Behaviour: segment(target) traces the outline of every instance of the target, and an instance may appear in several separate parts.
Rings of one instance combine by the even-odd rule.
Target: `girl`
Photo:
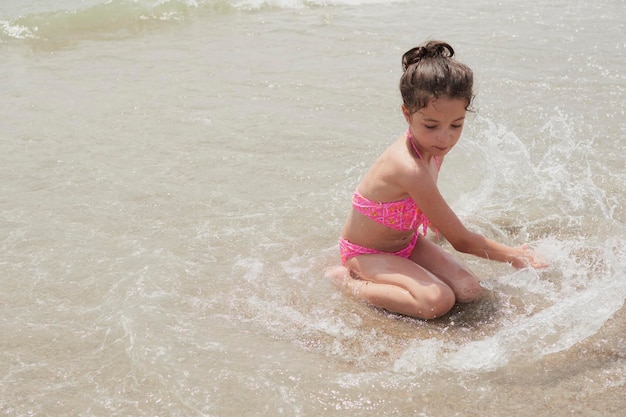
[[[517,268],[545,266],[527,246],[511,247],[500,244],[467,229],[444,200],[436,186],[438,173],[447,153],[455,146],[461,135],[467,111],[473,100],[473,74],[470,68],[454,59],[454,50],[448,43],[431,41],[405,52],[402,58],[403,72],[400,82],[400,89],[403,101],[402,110],[409,129],[377,159],[357,187],[352,200],[353,206],[343,229],[339,245],[343,268],[338,273],[342,276],[341,285],[357,298],[392,312],[424,319],[432,319],[444,315],[458,302],[471,302],[480,296],[481,288],[475,275],[445,250],[421,236],[417,229],[421,226],[424,236],[431,225],[449,241],[455,250],[493,260],[507,262]]]

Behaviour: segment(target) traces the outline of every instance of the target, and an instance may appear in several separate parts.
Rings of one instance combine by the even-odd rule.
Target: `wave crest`
[[[168,24],[178,23],[217,14],[239,11],[252,11],[264,9],[293,9],[339,5],[353,6],[366,4],[389,3],[389,0],[181,0],[109,0],[93,6],[71,10],[62,10],[39,12],[17,17],[0,20],[0,43],[19,40],[39,41],[57,43],[74,41],[87,38],[112,38],[128,36]]]

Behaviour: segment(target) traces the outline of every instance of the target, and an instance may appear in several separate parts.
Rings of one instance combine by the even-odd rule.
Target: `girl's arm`
[[[517,268],[523,268],[529,266],[536,268],[541,268],[549,265],[541,261],[527,245],[516,247],[511,247],[498,243],[479,234],[472,232],[465,227],[441,195],[433,178],[424,171],[420,171],[411,176],[410,194],[418,206],[436,229],[444,236],[457,251],[496,261],[507,262]]]
[[[549,265],[538,258],[534,252],[529,248],[527,244],[517,247],[511,247],[498,243],[479,234],[466,231],[469,235],[467,240],[462,240],[453,242],[449,240],[455,249],[461,252],[467,253],[488,259],[510,263],[514,267],[519,269],[530,266],[534,268],[543,268]]]

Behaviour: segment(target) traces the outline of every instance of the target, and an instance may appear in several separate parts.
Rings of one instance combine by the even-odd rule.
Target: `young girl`
[[[425,236],[429,225],[449,241],[456,250],[492,260],[507,262],[517,268],[545,266],[527,246],[511,247],[500,244],[467,229],[444,200],[436,186],[438,173],[447,153],[455,146],[462,132],[466,113],[472,102],[473,73],[470,68],[454,59],[454,50],[448,43],[431,41],[405,52],[402,58],[403,72],[400,82],[400,89],[403,101],[402,110],[409,129],[377,159],[357,187],[352,199],[353,207],[344,226],[339,245],[343,269],[338,273],[343,276],[341,285],[357,298],[389,311],[424,319],[431,319],[444,315],[458,302],[470,302],[481,296],[481,288],[475,275],[449,253],[419,234],[419,227]]]

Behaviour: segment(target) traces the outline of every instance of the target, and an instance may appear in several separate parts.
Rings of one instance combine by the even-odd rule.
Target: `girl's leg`
[[[343,287],[357,298],[389,311],[418,318],[431,319],[442,316],[448,312],[455,304],[455,296],[453,290],[446,284],[430,272],[410,260],[397,256],[385,254],[367,254],[353,257],[345,264],[350,274],[343,280]]]
[[[455,297],[458,302],[470,302],[479,298],[482,292],[482,289],[476,276],[463,264],[450,253],[436,244],[421,236],[420,236],[411,255],[410,260],[421,266],[436,276],[450,287],[454,293]]]

